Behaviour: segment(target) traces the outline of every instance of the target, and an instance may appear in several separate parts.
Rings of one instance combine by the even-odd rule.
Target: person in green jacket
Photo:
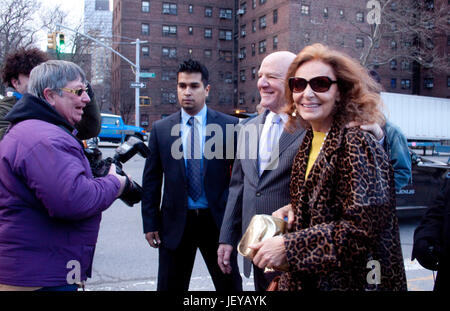
[[[1,71],[3,83],[7,86],[6,91],[6,96],[0,100],[0,141],[8,130],[10,123],[4,119],[5,117],[16,103],[27,90],[29,74],[33,68],[49,59],[48,55],[44,52],[37,48],[20,48],[10,53],[5,57],[3,67]],[[82,140],[98,136],[101,128],[101,119],[99,107],[95,104],[94,94],[89,82],[87,86],[87,91],[91,101],[87,104],[83,110],[83,115],[82,119],[76,126],[76,137]]]

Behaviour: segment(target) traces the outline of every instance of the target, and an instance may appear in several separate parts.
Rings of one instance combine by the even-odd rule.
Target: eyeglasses
[[[318,92],[320,93],[328,91],[333,83],[337,83],[337,81],[332,81],[329,77],[325,76],[319,76],[309,80],[309,81],[303,78],[297,77],[293,77],[289,78],[288,82],[290,90],[294,93],[298,93],[303,92],[306,88],[309,83],[311,88],[314,92]]]
[[[87,92],[87,88],[72,89],[68,88],[61,88],[61,90],[69,92],[76,95],[80,97],[83,93],[83,92]]]

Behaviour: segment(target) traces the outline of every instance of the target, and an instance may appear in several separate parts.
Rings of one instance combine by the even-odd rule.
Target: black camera
[[[127,141],[120,145],[115,151],[115,155],[102,160],[102,154],[95,142],[87,143],[87,147],[85,149],[85,153],[90,163],[91,169],[94,177],[103,177],[107,175],[113,162],[116,166],[116,171],[118,174],[126,177],[126,184],[124,190],[119,198],[130,207],[142,200],[142,189],[140,185],[134,181],[129,179],[125,172],[122,169],[122,164],[126,162],[138,153],[145,158],[149,157],[150,151],[143,141],[135,137],[130,137]]]

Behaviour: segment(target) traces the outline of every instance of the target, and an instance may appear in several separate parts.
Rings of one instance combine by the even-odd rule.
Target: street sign
[[[157,75],[153,72],[140,72],[140,77],[143,78],[155,78],[156,76]]]
[[[131,82],[130,84],[130,88],[146,88],[146,84],[143,82],[137,83],[139,82]]]

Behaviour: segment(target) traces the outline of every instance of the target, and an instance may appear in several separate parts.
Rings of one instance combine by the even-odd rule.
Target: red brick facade
[[[239,108],[252,113],[259,100],[258,91],[256,87],[258,69],[263,57],[275,51],[287,50],[297,53],[305,46],[317,42],[328,44],[346,52],[359,60],[369,45],[368,38],[361,33],[369,30],[367,0],[317,0],[313,1],[293,0],[265,0],[205,1],[201,0],[165,1],[115,0],[114,7],[113,35],[149,41],[147,57],[141,51],[141,71],[155,72],[157,78],[141,80],[147,83],[147,89],[141,89],[141,96],[148,96],[150,105],[141,107],[141,122],[144,127],[150,126],[152,122],[179,109],[176,96],[176,71],[179,63],[189,57],[202,61],[209,68],[211,89],[208,105],[214,108],[227,113]],[[409,94],[413,94],[412,66],[399,59],[392,63],[386,63],[370,68],[376,70],[386,91]],[[127,63],[114,56],[113,61],[113,105],[118,108],[118,103],[134,102],[134,89],[129,88],[129,83],[134,80],[134,74]],[[438,72],[435,68],[425,69],[421,67],[418,82],[421,95],[443,97],[449,97],[449,73]],[[449,37],[441,36],[434,39],[435,47],[442,55],[449,55]],[[131,60],[135,60],[135,45],[116,45],[119,51]],[[391,38],[384,38],[377,49],[381,51],[391,48]],[[142,12],[142,5],[149,2],[149,12]],[[447,1],[437,0],[444,3],[448,5]],[[117,42],[120,37],[113,37]]]

